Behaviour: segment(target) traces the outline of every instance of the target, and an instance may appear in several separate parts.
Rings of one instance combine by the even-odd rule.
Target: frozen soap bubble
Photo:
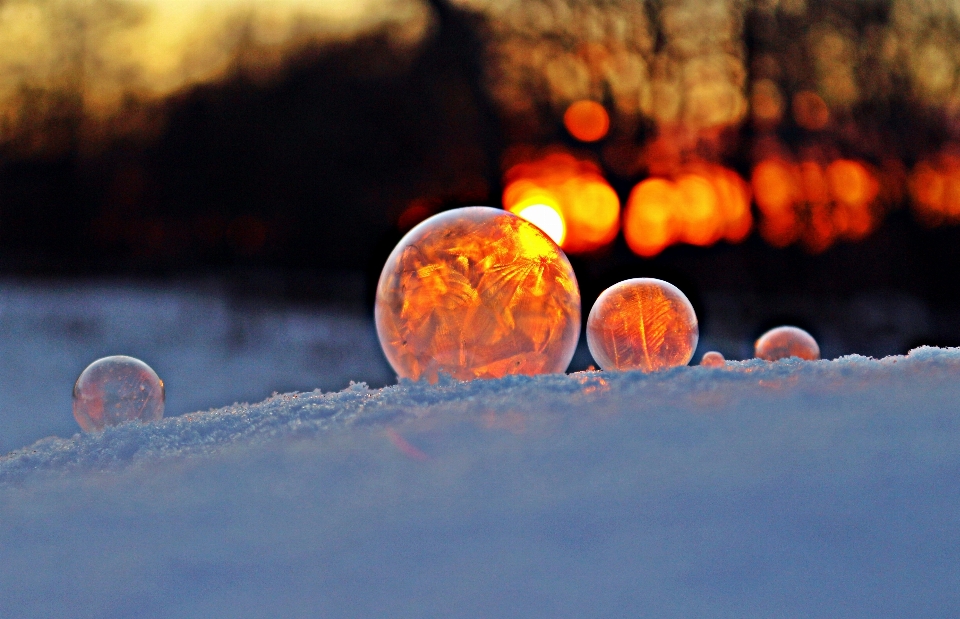
[[[700,364],[701,366],[712,367],[720,367],[725,365],[725,359],[723,355],[716,351],[708,351],[702,356]]]
[[[132,420],[147,422],[161,419],[163,415],[165,395],[164,384],[153,370],[140,360],[126,356],[110,356],[94,361],[79,376],[73,390],[73,415],[84,431],[91,432]]]
[[[818,360],[820,356],[819,346],[814,338],[805,330],[792,326],[781,326],[770,330],[763,334],[755,343],[755,357],[769,361],[773,361],[791,357],[796,357],[806,360]]]
[[[587,342],[592,356],[604,370],[620,370],[639,369],[649,372],[687,364],[693,356],[699,338],[698,321],[693,308],[686,296],[672,284],[653,278],[638,278],[620,282],[601,293],[589,314],[587,325]]]
[[[580,330],[580,296],[574,272],[566,256],[552,240],[532,223],[505,211],[487,207],[467,207],[444,212],[427,219],[407,233],[387,259],[377,287],[375,317],[378,336],[387,359],[400,377],[435,382],[441,372],[461,380],[501,377],[505,375],[564,372],[574,354]]]

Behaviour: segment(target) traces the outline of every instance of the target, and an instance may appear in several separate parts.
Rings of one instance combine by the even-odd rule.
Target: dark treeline
[[[278,76],[263,82],[238,70],[220,82],[197,86],[159,102],[129,101],[91,145],[79,105],[68,98],[36,112],[27,96],[21,117],[41,119],[23,126],[0,149],[0,272],[10,275],[181,275],[213,270],[266,269],[282,273],[338,269],[365,270],[373,281],[386,254],[402,233],[396,225],[405,208],[416,201],[431,211],[468,204],[497,204],[500,190],[500,159],[507,145],[507,124],[485,95],[483,69],[484,18],[434,0],[435,21],[429,36],[413,50],[400,50],[381,34],[303,49],[291,56]],[[659,275],[679,283],[694,296],[702,288],[844,294],[867,289],[900,289],[934,300],[960,300],[953,278],[960,265],[960,232],[952,226],[929,230],[916,223],[901,203],[873,235],[859,244],[840,244],[814,257],[797,248],[771,249],[754,234],[743,245],[708,248],[672,247],[651,261],[633,257],[620,240],[599,255],[574,258],[587,300],[611,282],[627,276]],[[938,149],[945,138],[941,117],[907,97],[892,96],[882,105],[867,101],[854,113],[886,143],[902,144],[914,159],[917,148]],[[775,47],[760,18],[747,22],[746,50],[749,57]],[[787,145],[804,141],[803,132],[787,123],[778,134]],[[729,156],[729,163],[746,175],[749,158],[746,148]],[[643,171],[636,178],[612,180],[622,197]],[[875,8],[862,19],[880,23],[888,16]],[[745,124],[738,139],[748,145],[752,129]],[[652,127],[642,125],[635,139],[649,139]]]

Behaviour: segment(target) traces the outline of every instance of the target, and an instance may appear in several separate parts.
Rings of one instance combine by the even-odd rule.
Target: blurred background
[[[264,398],[276,391],[344,388],[351,379],[381,386],[396,380],[379,351],[372,325],[373,289],[386,256],[407,229],[436,212],[464,205],[499,205],[534,221],[564,246],[579,276],[586,315],[600,290],[627,277],[651,276],[669,280],[691,297],[701,321],[701,346],[735,358],[750,357],[754,338],[776,324],[795,323],[818,337],[824,356],[899,354],[921,344],[960,344],[960,4],[949,0],[188,0],[6,0],[0,4],[0,386],[1,452],[51,434],[71,435],[70,390],[78,373],[99,355],[130,354],[152,365],[168,385],[168,415]],[[570,370],[584,369],[593,362],[582,344]]]

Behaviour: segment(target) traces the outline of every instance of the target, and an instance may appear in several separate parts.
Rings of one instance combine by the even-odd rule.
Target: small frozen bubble
[[[820,360],[820,351],[816,340],[805,330],[792,326],[781,326],[770,330],[763,334],[755,343],[755,357],[769,361],[773,361],[791,357],[796,357],[806,360]]]
[[[712,367],[719,367],[724,366],[726,360],[722,354],[716,351],[708,351],[702,356],[700,364],[701,366]]]
[[[598,298],[589,315],[587,325],[587,343],[592,356],[604,370],[622,370],[641,369],[647,373],[687,364],[693,356],[699,337],[698,321],[691,303],[679,289],[665,281],[651,278],[637,278],[623,281],[605,290]]]
[[[157,421],[163,417],[165,396],[164,383],[151,368],[140,360],[126,356],[119,355],[102,358],[93,362],[79,376],[73,390],[73,414],[78,423],[85,432],[92,432],[128,421],[137,420],[143,422]]]

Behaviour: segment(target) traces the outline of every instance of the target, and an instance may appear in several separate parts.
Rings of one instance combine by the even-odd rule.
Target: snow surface
[[[166,416],[174,416],[235,402],[260,401],[275,392],[315,389],[343,389],[353,379],[380,386],[396,380],[380,351],[371,316],[339,307],[314,308],[270,305],[233,296],[218,282],[178,282],[156,287],[113,281],[64,282],[0,280],[0,454],[51,435],[70,436],[79,430],[71,411],[71,389],[84,367],[100,357],[119,354],[134,356],[149,364],[166,383]]]
[[[960,608],[960,350],[924,348],[880,361],[856,356],[821,362],[733,363],[723,368],[686,367],[655,374],[590,372],[437,385],[404,383],[373,391],[359,384],[337,393],[289,393],[266,401],[108,429],[101,434],[44,440],[0,458],[0,617],[525,617],[845,617],[958,617]]]

